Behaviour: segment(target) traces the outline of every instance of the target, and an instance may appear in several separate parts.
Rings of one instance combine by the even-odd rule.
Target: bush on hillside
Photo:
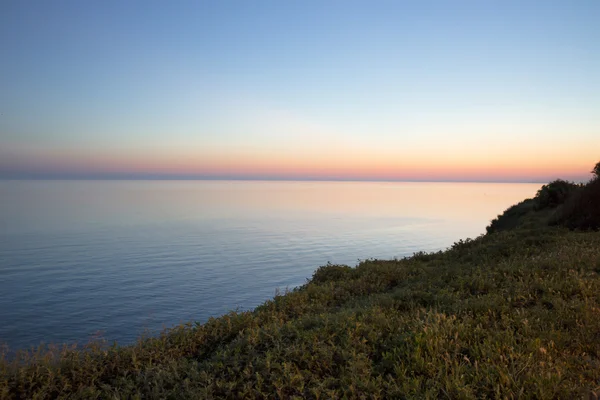
[[[591,173],[595,175],[596,178],[600,178],[600,162],[598,162],[595,166],[591,172]]]
[[[600,230],[600,176],[598,176],[568,198],[562,207],[558,210],[550,221],[550,225],[560,225],[568,227],[569,229],[596,230]],[[600,166],[600,162],[597,166]]]
[[[582,187],[575,183],[559,179],[542,186],[542,187],[537,193],[535,197],[535,209],[540,210],[548,208],[553,208],[558,206],[564,204],[568,197]]]
[[[486,231],[488,234],[513,229],[519,226],[524,216],[531,213],[534,209],[536,204],[533,199],[527,199],[519,203],[510,207],[492,221],[490,225],[486,227]]]
[[[315,271],[311,280],[312,282],[321,283],[336,281],[347,279],[354,274],[355,269],[345,265],[335,265],[328,263],[327,265],[319,268]]]

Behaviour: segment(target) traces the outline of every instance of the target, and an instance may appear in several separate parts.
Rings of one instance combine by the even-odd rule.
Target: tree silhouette
[[[600,178],[600,162],[598,162],[595,166],[591,172],[597,177]]]

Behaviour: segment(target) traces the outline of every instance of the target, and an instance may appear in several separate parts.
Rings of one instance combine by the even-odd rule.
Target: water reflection
[[[482,233],[490,220],[510,205],[536,193],[537,184],[315,182],[106,181],[0,181],[0,341],[17,348],[43,342],[84,341],[100,330],[106,338],[125,343],[134,339],[145,329],[154,330],[183,321],[204,319],[237,308],[250,308],[272,296],[275,289],[302,284],[315,268],[329,261],[354,265],[358,259],[400,257],[419,250],[438,250],[448,246],[458,239]]]

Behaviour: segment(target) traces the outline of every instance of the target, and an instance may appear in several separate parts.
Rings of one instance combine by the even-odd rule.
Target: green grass
[[[472,240],[460,241],[443,253],[419,253],[402,260],[368,260],[353,268],[333,264],[319,268],[304,286],[276,296],[251,312],[230,313],[202,324],[181,325],[153,338],[140,339],[135,345],[120,347],[93,342],[84,349],[61,348],[22,352],[15,359],[0,361],[0,399],[84,398],[119,399],[307,398],[312,399],[349,398],[433,398],[470,399],[489,398],[588,399],[600,392],[600,233],[570,231],[565,228],[545,226],[546,211],[529,211],[518,216],[527,221]]]

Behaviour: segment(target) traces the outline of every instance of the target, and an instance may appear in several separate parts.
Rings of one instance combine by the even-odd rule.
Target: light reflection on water
[[[236,309],[249,309],[272,297],[276,288],[293,287],[304,283],[316,268],[329,262],[355,265],[359,259],[403,257],[419,250],[432,251],[446,248],[459,239],[482,234],[490,220],[510,205],[535,194],[541,184],[424,183],[193,181],[0,181],[0,341],[15,349],[45,342],[85,342],[99,331],[107,340],[129,343],[146,330],[153,331],[184,321],[200,321]]]

